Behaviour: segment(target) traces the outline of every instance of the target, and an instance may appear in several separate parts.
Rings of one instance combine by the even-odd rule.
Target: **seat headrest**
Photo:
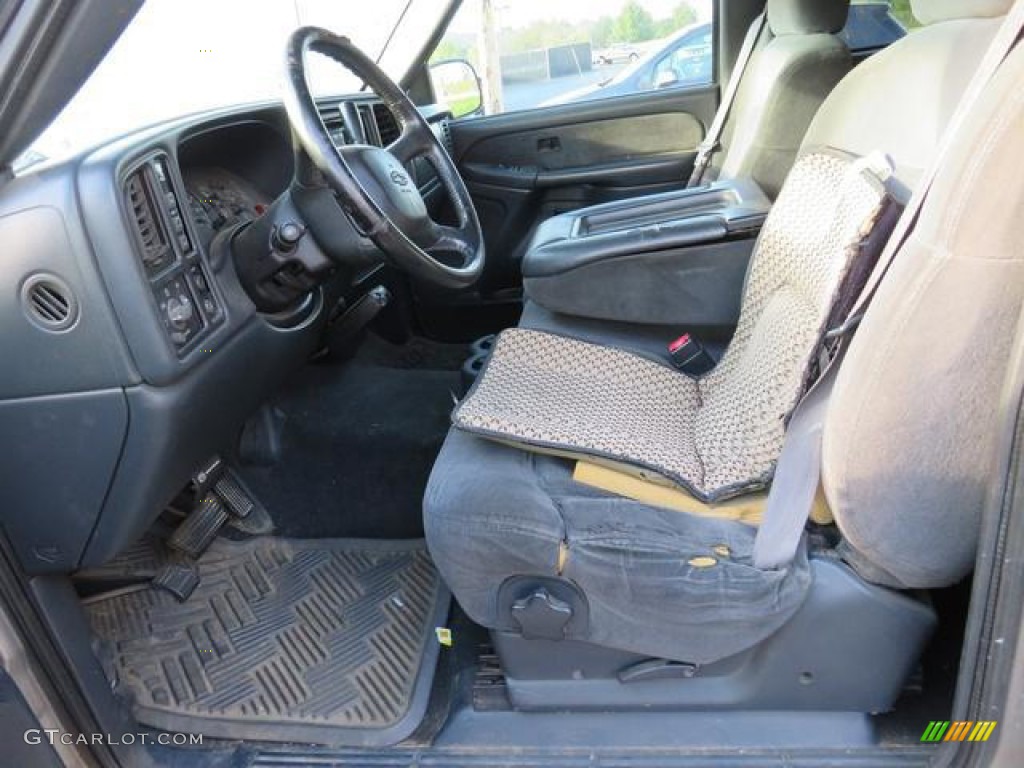
[[[1015,0],[911,0],[911,8],[916,19],[923,25],[928,25],[956,19],[973,18],[988,18],[1007,15]]]
[[[837,33],[845,27],[850,4],[849,0],[768,0],[766,9],[768,26],[775,36],[797,34]]]

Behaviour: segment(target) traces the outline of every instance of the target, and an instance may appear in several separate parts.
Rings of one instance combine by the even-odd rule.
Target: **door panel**
[[[675,89],[452,122],[453,156],[466,182],[480,215],[488,251],[488,267],[476,291],[458,296],[433,295],[431,303],[484,303],[497,300],[517,300],[521,284],[519,265],[533,231],[547,217],[598,203],[681,188],[689,177],[696,151],[718,103],[717,85],[697,88]]]
[[[682,150],[699,142],[702,132],[701,124],[690,114],[679,112],[665,112],[626,117],[599,117],[585,121],[528,128],[524,130],[503,131],[475,142],[460,157],[468,172],[476,165],[532,167],[540,173],[582,171],[594,165],[616,164],[629,159],[678,153]]]

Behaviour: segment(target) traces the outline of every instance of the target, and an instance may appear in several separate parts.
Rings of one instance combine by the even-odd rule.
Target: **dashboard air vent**
[[[173,253],[153,198],[152,192],[143,168],[132,174],[126,182],[125,197],[132,217],[142,250],[143,262],[149,272],[156,272],[173,259]]]
[[[371,107],[362,103],[357,108],[357,112],[366,143],[377,146],[381,146],[373,113]]]
[[[449,120],[443,120],[440,125],[440,134],[441,142],[444,148],[449,155],[454,155],[454,143]]]
[[[22,300],[25,311],[30,320],[42,329],[53,332],[64,331],[71,327],[77,319],[78,305],[74,295],[69,286],[61,279],[49,274],[37,274],[27,280],[22,289]]]
[[[386,147],[398,139],[401,133],[401,129],[395,117],[389,108],[384,103],[375,103],[373,106],[373,112],[379,137],[381,141],[381,146]]]
[[[350,143],[351,139],[348,135],[343,117],[339,109],[335,108],[333,109],[322,109],[320,113],[323,122],[335,146],[344,146]]]

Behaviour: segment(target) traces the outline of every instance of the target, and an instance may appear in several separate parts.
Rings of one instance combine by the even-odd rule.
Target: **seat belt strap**
[[[841,344],[831,362],[801,401],[791,418],[761,524],[755,539],[752,556],[753,565],[763,570],[783,567],[792,561],[814,504],[819,486],[824,422],[840,363],[845,351],[845,344]]]
[[[712,157],[720,145],[721,136],[735,100],[739,87],[765,25],[767,16],[763,12],[753,21],[746,35],[721,103],[705,137],[699,146],[692,173],[686,188],[699,186],[710,165]]]
[[[755,539],[753,558],[754,567],[765,569],[785,567],[791,562],[799,546],[820,481],[823,427],[835,381],[849,341],[894,259],[912,232],[924,203],[935,179],[957,141],[959,132],[985,88],[1019,40],[1024,29],[1024,0],[1017,0],[997,33],[955,111],[939,152],[910,199],[877,263],[843,325],[829,334],[840,343],[836,353],[815,384],[799,403],[791,418],[764,514],[764,519]]]

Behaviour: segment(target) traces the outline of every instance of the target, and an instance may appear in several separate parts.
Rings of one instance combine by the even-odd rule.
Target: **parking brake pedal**
[[[165,564],[152,579],[152,585],[170,593],[180,602],[185,602],[192,594],[200,582],[198,567],[193,563],[184,560]]]

